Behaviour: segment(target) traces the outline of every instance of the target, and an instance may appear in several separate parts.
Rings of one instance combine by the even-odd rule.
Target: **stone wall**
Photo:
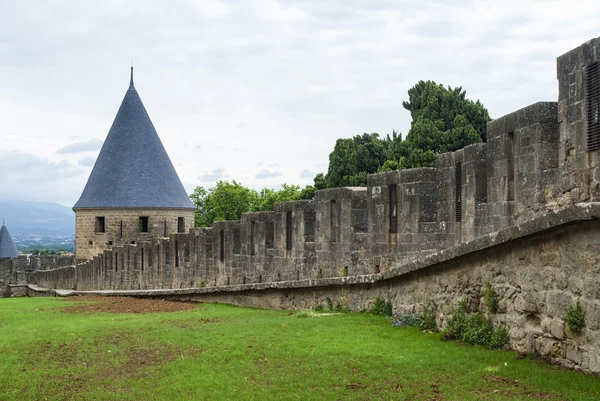
[[[540,102],[488,123],[486,144],[474,144],[456,152],[439,155],[435,167],[388,172],[368,176],[367,188],[341,188],[318,191],[314,200],[276,204],[273,212],[247,213],[238,221],[215,222],[211,228],[193,228],[185,233],[139,236],[133,241],[116,242],[90,260],[75,266],[36,272],[34,280],[42,287],[84,290],[152,290],[145,294],[190,294],[203,299],[261,306],[312,307],[328,293],[347,300],[349,306],[360,310],[380,294],[393,301],[395,308],[417,308],[425,302],[434,301],[442,324],[451,305],[462,297],[480,298],[482,284],[490,283],[503,294],[502,312],[494,318],[510,326],[512,346],[522,350],[536,350],[567,365],[574,364],[586,370],[600,372],[595,355],[599,354],[600,274],[596,255],[600,249],[600,231],[597,221],[581,222],[600,217],[599,204],[584,201],[600,202],[600,150],[587,150],[585,71],[592,62],[600,62],[600,39],[595,39],[559,58],[559,102]],[[583,338],[564,333],[564,309],[576,299],[580,299],[590,322]],[[77,224],[87,224],[88,232],[96,215],[92,210]],[[131,211],[131,226],[136,227],[139,212]],[[532,238],[516,241],[527,234]]]
[[[504,324],[509,330],[511,347],[522,352],[536,352],[564,366],[600,373],[600,219],[557,228],[549,232],[505,243],[390,278],[366,283],[332,282],[327,285],[292,287],[281,285],[277,288],[251,289],[239,288],[235,290],[161,296],[205,302],[223,302],[239,305],[281,309],[306,309],[321,305],[327,308],[327,298],[353,310],[369,309],[377,297],[391,301],[394,310],[418,311],[431,302],[436,309],[438,323],[441,328],[460,299],[468,299],[480,312],[487,312],[483,301],[482,292],[486,285],[490,285],[502,296],[498,313],[491,315],[495,324]],[[567,307],[574,305],[578,299],[586,315],[586,326],[580,335],[571,332],[564,323]]]
[[[167,237],[170,233],[183,232],[188,232],[190,228],[194,227],[194,211],[182,209],[76,209],[76,253],[78,261],[84,261],[114,246],[119,246],[158,237]],[[148,217],[147,231],[141,232],[140,227],[140,217]],[[104,218],[104,226],[101,228],[96,219]],[[183,227],[179,227],[179,218],[183,218]]]
[[[248,213],[238,221],[215,222],[211,228],[193,229],[163,238],[184,213],[186,229],[192,224],[191,211],[156,211],[150,216],[149,233],[139,233],[139,216],[150,213],[145,210],[114,210],[110,216],[101,210],[79,210],[77,214],[78,244],[89,240],[98,256],[76,269],[92,269],[96,263],[107,272],[90,282],[72,277],[64,286],[91,289],[179,288],[201,286],[213,286],[360,275],[384,271],[446,248],[459,245],[512,226],[518,226],[544,213],[589,199],[597,199],[594,181],[600,172],[595,163],[600,151],[587,151],[584,145],[587,133],[582,119],[585,94],[579,86],[587,65],[594,60],[600,61],[600,40],[596,39],[559,58],[559,86],[564,87],[564,80],[573,80],[570,95],[566,95],[563,87],[558,103],[541,101],[490,122],[487,127],[488,143],[470,145],[456,152],[439,155],[436,166],[369,175],[366,188],[341,188],[318,191],[314,200],[276,204],[274,212]],[[95,233],[95,219],[105,213],[105,233]],[[566,143],[572,144],[573,153],[560,151]],[[56,287],[56,283],[48,279],[46,285]]]
[[[16,258],[0,258],[0,279],[7,284],[24,284],[31,281],[30,276],[33,272],[40,270],[45,270],[56,269],[62,267],[75,265],[76,260],[73,255],[22,255]]]

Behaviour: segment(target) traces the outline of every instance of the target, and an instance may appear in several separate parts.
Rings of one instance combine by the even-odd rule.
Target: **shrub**
[[[330,297],[327,297],[326,300],[328,308],[329,311],[333,311],[334,310],[333,305],[333,303]]]
[[[510,338],[507,327],[502,326],[498,326],[493,329],[491,336],[490,341],[488,346],[493,349],[500,348],[509,343]]]
[[[397,327],[401,327],[420,326],[421,322],[421,316],[417,313],[412,313],[406,312],[398,311],[388,318],[392,326]]]
[[[579,299],[575,305],[568,307],[566,311],[566,318],[565,318],[567,326],[571,331],[577,334],[581,333],[585,325],[585,317],[584,312],[580,304]]]
[[[337,312],[348,312],[349,310],[349,309],[342,300],[341,300],[337,302],[334,309]]]
[[[492,331],[492,326],[488,319],[481,313],[468,314],[466,318],[463,333],[459,338],[463,341],[471,344],[482,345],[487,345],[490,343]]]
[[[464,299],[459,301],[458,305],[453,308],[452,314],[448,321],[445,329],[445,333],[449,334],[455,338],[461,338],[464,330],[466,318],[466,300]]]
[[[320,312],[324,311],[324,309],[323,305],[320,305],[320,304],[316,306],[312,309],[316,312]]]
[[[377,315],[392,316],[393,311],[392,308],[391,302],[378,297],[379,298],[376,298],[372,306],[369,311],[369,313]]]
[[[483,290],[483,295],[486,307],[490,313],[497,313],[500,297],[496,290],[492,287],[490,283],[487,283],[484,292]]]
[[[433,305],[427,304],[424,308],[422,313],[420,317],[421,320],[420,325],[421,330],[426,331],[438,331]]]
[[[470,344],[486,346],[490,348],[500,348],[509,342],[509,337],[508,330],[503,326],[493,327],[491,320],[487,318],[484,314],[478,313],[467,314],[465,300],[461,300],[454,309],[445,329],[445,339],[457,339]]]

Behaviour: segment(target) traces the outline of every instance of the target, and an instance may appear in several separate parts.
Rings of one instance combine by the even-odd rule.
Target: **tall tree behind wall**
[[[403,107],[411,113],[411,128],[403,141],[401,134],[395,132],[382,139],[376,134],[365,134],[346,139],[338,139],[334,149],[329,158],[330,162],[327,174],[324,178],[324,182],[328,188],[344,186],[366,185],[366,176],[374,172],[434,166],[437,154],[457,150],[470,144],[485,141],[487,122],[491,120],[488,112],[482,104],[466,98],[466,91],[459,87],[453,89],[431,81],[420,81],[408,91],[409,100],[403,102]],[[315,188],[323,181],[322,174],[315,177]]]

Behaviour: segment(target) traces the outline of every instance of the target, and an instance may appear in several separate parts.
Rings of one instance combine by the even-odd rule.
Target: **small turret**
[[[2,226],[0,230],[0,258],[15,258],[19,256],[19,252],[16,246],[13,241],[11,236],[6,226],[5,227],[4,220]]]

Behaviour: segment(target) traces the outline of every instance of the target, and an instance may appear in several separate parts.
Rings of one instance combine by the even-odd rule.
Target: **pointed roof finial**
[[[133,75],[133,69],[134,69],[133,65],[133,61],[132,60],[131,68],[130,85],[130,87],[133,87],[134,86]]]

